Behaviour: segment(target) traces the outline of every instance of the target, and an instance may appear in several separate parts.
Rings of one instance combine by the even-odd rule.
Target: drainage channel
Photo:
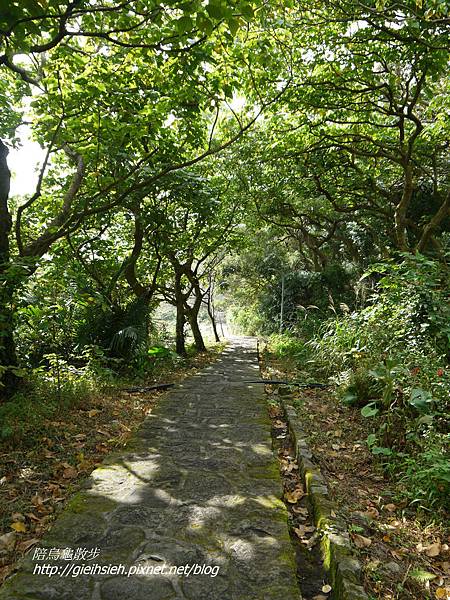
[[[296,553],[297,577],[303,600],[333,600],[332,590],[327,580],[327,576],[322,563],[320,551],[320,536],[314,525],[311,508],[308,503],[308,498],[301,480],[293,446],[283,409],[278,402],[271,399],[275,396],[271,394],[268,398],[268,409],[272,427],[272,443],[274,452],[278,458],[284,493],[283,498],[289,513],[289,527],[292,543]],[[265,392],[270,390],[268,385]]]

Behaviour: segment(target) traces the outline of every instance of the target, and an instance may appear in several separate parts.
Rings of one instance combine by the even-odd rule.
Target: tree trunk
[[[185,344],[184,328],[185,326],[185,316],[183,302],[182,302],[176,306],[177,311],[176,316],[176,353],[183,357],[187,355]]]
[[[216,342],[220,342],[220,338],[218,332],[217,326],[214,314],[208,310],[208,313],[212,326],[215,339]]]
[[[187,355],[185,344],[185,339],[184,330],[186,319],[185,320],[184,298],[181,283],[181,274],[177,273],[175,275],[174,291],[175,293],[176,319],[176,353],[184,357]]]
[[[433,242],[433,233],[439,226],[450,214],[450,193],[449,191],[446,197],[437,212],[430,221],[424,228],[420,239],[416,247],[416,251],[422,253],[426,248],[428,244]]]
[[[395,222],[395,227],[394,227],[397,246],[399,250],[405,252],[409,251],[409,245],[406,227],[406,216],[411,201],[414,188],[412,167],[408,164],[405,168],[405,177],[402,195],[400,201],[396,207],[394,216]]]
[[[198,309],[197,311],[192,307],[187,313],[189,321],[189,325],[191,326],[192,335],[194,336],[195,348],[198,352],[206,352],[206,348],[205,343],[203,339],[202,333],[198,324]]]
[[[216,321],[215,317],[215,313],[214,306],[212,300],[212,283],[210,279],[210,285],[208,290],[207,305],[207,310],[212,326],[215,339],[216,342],[220,342],[220,338],[218,333]]]
[[[187,310],[187,314],[194,339],[196,350],[199,352],[206,352],[207,350],[199,327],[198,320],[198,315],[200,307],[196,303],[193,307]]]
[[[20,379],[12,372],[17,365],[17,359],[14,338],[13,304],[14,284],[9,275],[10,263],[9,235],[12,227],[12,220],[8,208],[8,201],[10,186],[10,173],[7,162],[8,149],[0,139],[0,384],[0,396],[8,398],[16,391]]]
[[[198,279],[191,274],[191,281],[195,295],[195,300],[193,306],[189,306],[185,301],[185,311],[188,317],[194,339],[196,350],[199,352],[206,352],[207,350],[198,323],[198,316],[204,297]]]

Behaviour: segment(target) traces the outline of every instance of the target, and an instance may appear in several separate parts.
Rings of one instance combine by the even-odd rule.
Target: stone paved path
[[[94,471],[85,489],[76,495],[40,545],[48,552],[52,549],[100,549],[99,557],[85,556],[76,561],[58,560],[33,560],[33,551],[25,560],[18,574],[9,580],[0,591],[0,600],[229,600],[299,600],[300,596],[296,582],[294,553],[288,535],[286,509],[280,500],[281,486],[277,466],[271,451],[270,428],[262,386],[245,383],[259,377],[254,339],[234,338],[219,361],[181,384],[160,399],[157,407],[122,453],[110,456],[103,466]],[[74,576],[79,568],[87,565],[94,569],[117,567],[118,573]],[[58,569],[52,575],[35,573],[45,564]],[[167,574],[171,567],[179,567],[179,574]],[[180,568],[191,569],[191,576],[182,575]],[[204,570],[204,574],[193,574],[196,565]],[[163,574],[155,574],[156,567],[166,570]]]

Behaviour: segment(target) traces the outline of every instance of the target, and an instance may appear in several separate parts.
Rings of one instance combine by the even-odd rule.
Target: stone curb
[[[344,523],[334,516],[333,504],[329,496],[328,489],[324,478],[316,464],[314,464],[312,454],[306,442],[306,436],[295,408],[289,404],[289,399],[280,395],[280,400],[284,409],[289,429],[293,442],[301,476],[304,482],[313,511],[315,525],[321,533],[321,551],[325,568],[329,572],[335,600],[369,600],[361,584],[361,566],[352,553],[349,537]]]

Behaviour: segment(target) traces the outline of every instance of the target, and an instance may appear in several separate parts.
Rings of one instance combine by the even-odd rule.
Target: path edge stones
[[[315,526],[321,533],[321,550],[324,567],[329,573],[335,600],[370,600],[361,583],[361,565],[352,552],[350,541],[344,522],[339,520],[329,493],[326,481],[317,465],[313,462],[313,456],[307,444],[306,437],[296,410],[289,402],[289,396],[280,396],[280,401],[284,410],[290,434],[293,441],[300,472],[312,507]]]

